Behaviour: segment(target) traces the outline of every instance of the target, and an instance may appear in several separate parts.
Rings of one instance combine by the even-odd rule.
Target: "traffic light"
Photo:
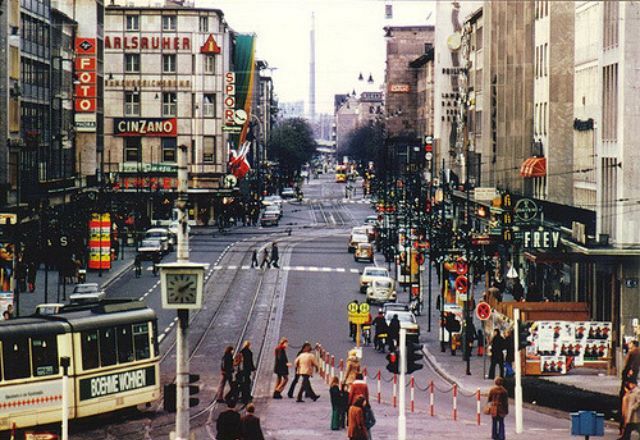
[[[416,343],[407,341],[406,346],[407,354],[407,358],[406,373],[410,374],[414,372],[423,368],[423,365],[419,363],[423,357],[422,351],[423,345]]]
[[[176,412],[176,383],[171,383],[164,385],[164,410],[167,412]]]
[[[189,396],[196,396],[199,392],[199,384],[194,384],[200,380],[200,374],[189,374]],[[196,407],[199,403],[199,398],[195,397],[189,397],[189,407]]]
[[[518,350],[521,350],[532,344],[531,337],[531,329],[532,323],[530,322],[518,321],[518,329],[517,329],[519,337],[519,341]]]
[[[386,358],[388,362],[386,369],[390,372],[395,374],[399,374],[399,355],[397,351],[396,351],[388,353],[386,357]]]

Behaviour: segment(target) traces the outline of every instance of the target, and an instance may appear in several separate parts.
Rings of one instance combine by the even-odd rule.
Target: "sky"
[[[236,32],[257,34],[256,57],[267,61],[272,70],[275,90],[280,102],[308,101],[311,13],[315,12],[316,34],[316,113],[333,113],[333,94],[340,93],[370,91],[379,91],[384,78],[385,44],[383,27],[390,25],[422,25],[433,24],[434,1],[420,0],[196,0],[196,6],[217,8],[224,12],[226,21]],[[385,1],[393,6],[393,19],[385,19]],[[373,77],[374,85],[366,84],[370,73]],[[361,72],[365,81],[357,81]]]

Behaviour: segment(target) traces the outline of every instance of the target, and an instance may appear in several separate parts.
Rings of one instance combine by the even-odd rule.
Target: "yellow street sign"
[[[354,302],[349,303],[347,307],[349,313],[358,313],[359,309],[359,307],[358,303],[354,301]]]
[[[370,310],[370,307],[368,303],[361,303],[359,306],[359,313],[364,314],[368,314]]]
[[[351,315],[350,313],[349,317],[349,321],[354,324],[365,324],[368,320],[369,317],[368,314],[364,315],[359,314],[355,314]]]

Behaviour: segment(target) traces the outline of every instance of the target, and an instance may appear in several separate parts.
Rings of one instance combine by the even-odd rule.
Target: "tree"
[[[381,124],[372,122],[372,123],[356,128],[348,134],[346,146],[338,152],[338,157],[345,155],[354,160],[363,163],[376,160],[380,149],[383,145],[383,130]]]
[[[317,146],[314,138],[312,129],[305,119],[299,118],[292,118],[284,121],[275,127],[271,134],[268,147],[269,157],[279,162],[281,172],[286,176],[290,178],[307,162],[312,158],[316,151]]]

